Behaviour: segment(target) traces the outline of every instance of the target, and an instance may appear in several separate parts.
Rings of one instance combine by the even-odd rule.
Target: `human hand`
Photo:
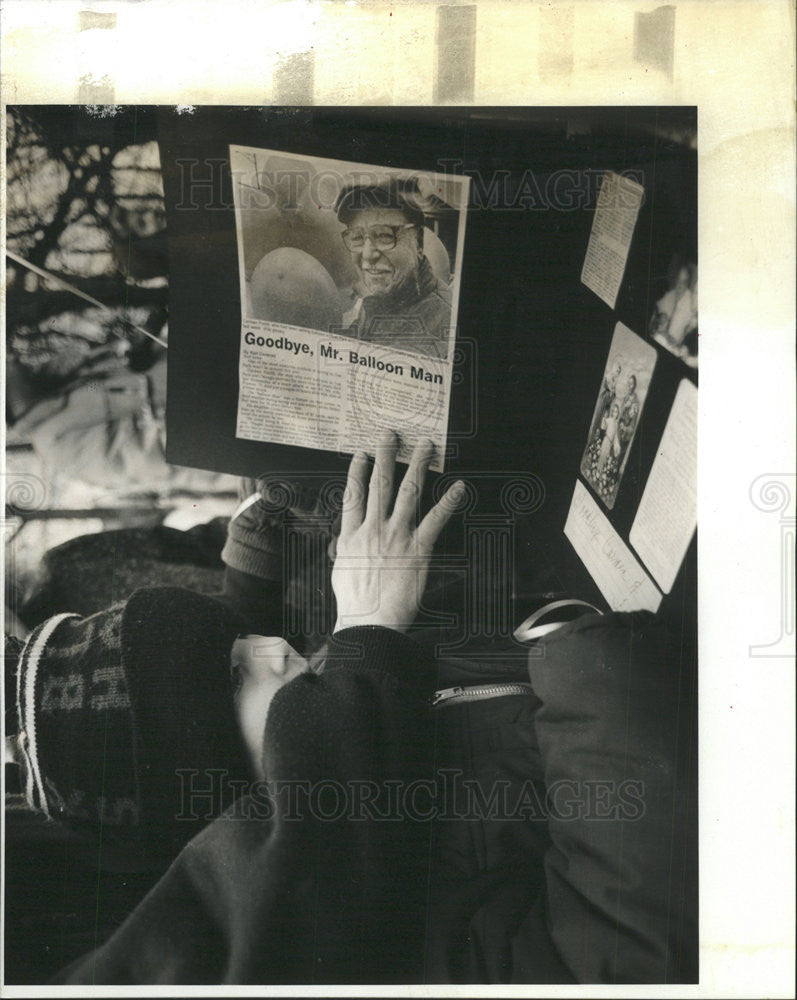
[[[391,431],[380,437],[367,490],[368,458],[362,451],[355,454],[350,465],[332,580],[338,611],[334,632],[357,625],[378,625],[405,632],[416,617],[428,574],[429,562],[434,544],[464,494],[464,483],[456,481],[416,527],[416,506],[435,447],[429,440],[417,444],[389,516],[388,510],[392,493],[398,439]]]

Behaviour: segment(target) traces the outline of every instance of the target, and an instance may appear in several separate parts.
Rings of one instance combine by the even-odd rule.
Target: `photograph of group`
[[[581,472],[593,487],[607,508],[612,509],[621,482],[631,444],[639,422],[656,361],[656,351],[621,324],[615,331],[611,344],[607,364],[589,431],[587,445],[582,459]]]

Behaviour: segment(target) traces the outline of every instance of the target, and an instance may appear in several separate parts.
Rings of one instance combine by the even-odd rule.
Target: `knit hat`
[[[290,509],[311,512],[318,497],[310,491],[285,479],[271,477],[245,478],[239,481],[239,503],[229,522],[226,542],[221,555],[223,562],[232,569],[266,580],[279,581],[283,577],[285,518]]]
[[[402,179],[392,177],[375,183],[355,184],[344,187],[337,198],[335,208],[338,220],[346,226],[357,212],[371,208],[400,210],[407,217],[408,221],[420,227],[424,225],[423,197],[414,178]]]
[[[229,522],[227,539],[222,552],[222,560],[230,568],[266,580],[281,581],[286,557],[285,548],[286,530],[331,534],[339,512],[334,502],[336,481],[334,477],[296,473],[282,475],[272,474],[256,478],[245,478],[239,481],[239,503]]]
[[[210,598],[174,587],[137,590],[127,601],[85,619],[65,613],[46,620],[33,631],[21,653],[17,677],[18,742],[23,760],[24,790],[29,805],[70,826],[122,843],[173,853],[230,803],[232,792],[250,777],[245,749],[238,732],[230,676],[230,652],[241,623],[224,605]],[[205,793],[188,800],[185,792],[192,788]]]

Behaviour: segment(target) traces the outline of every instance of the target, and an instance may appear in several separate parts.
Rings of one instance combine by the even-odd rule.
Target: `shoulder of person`
[[[439,284],[430,292],[418,301],[415,311],[427,320],[443,321],[447,322],[451,311],[451,295],[450,290]]]

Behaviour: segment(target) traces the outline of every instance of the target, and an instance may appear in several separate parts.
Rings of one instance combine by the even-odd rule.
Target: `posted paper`
[[[606,172],[601,186],[581,277],[581,281],[601,298],[610,308],[614,308],[621,283],[636,222],[644,193],[643,187],[630,177],[612,172]]]
[[[662,596],[639,563],[581,482],[577,480],[564,532],[613,611],[658,610]]]
[[[630,533],[631,544],[664,592],[670,592],[697,525],[697,387],[685,378],[680,384]]]
[[[238,246],[242,319],[236,437],[347,453],[371,447],[380,429],[396,430],[400,439],[399,459],[407,460],[419,437],[431,438],[437,449],[431,468],[442,470],[445,450],[469,178],[462,176],[430,174],[231,145],[230,150]]]

